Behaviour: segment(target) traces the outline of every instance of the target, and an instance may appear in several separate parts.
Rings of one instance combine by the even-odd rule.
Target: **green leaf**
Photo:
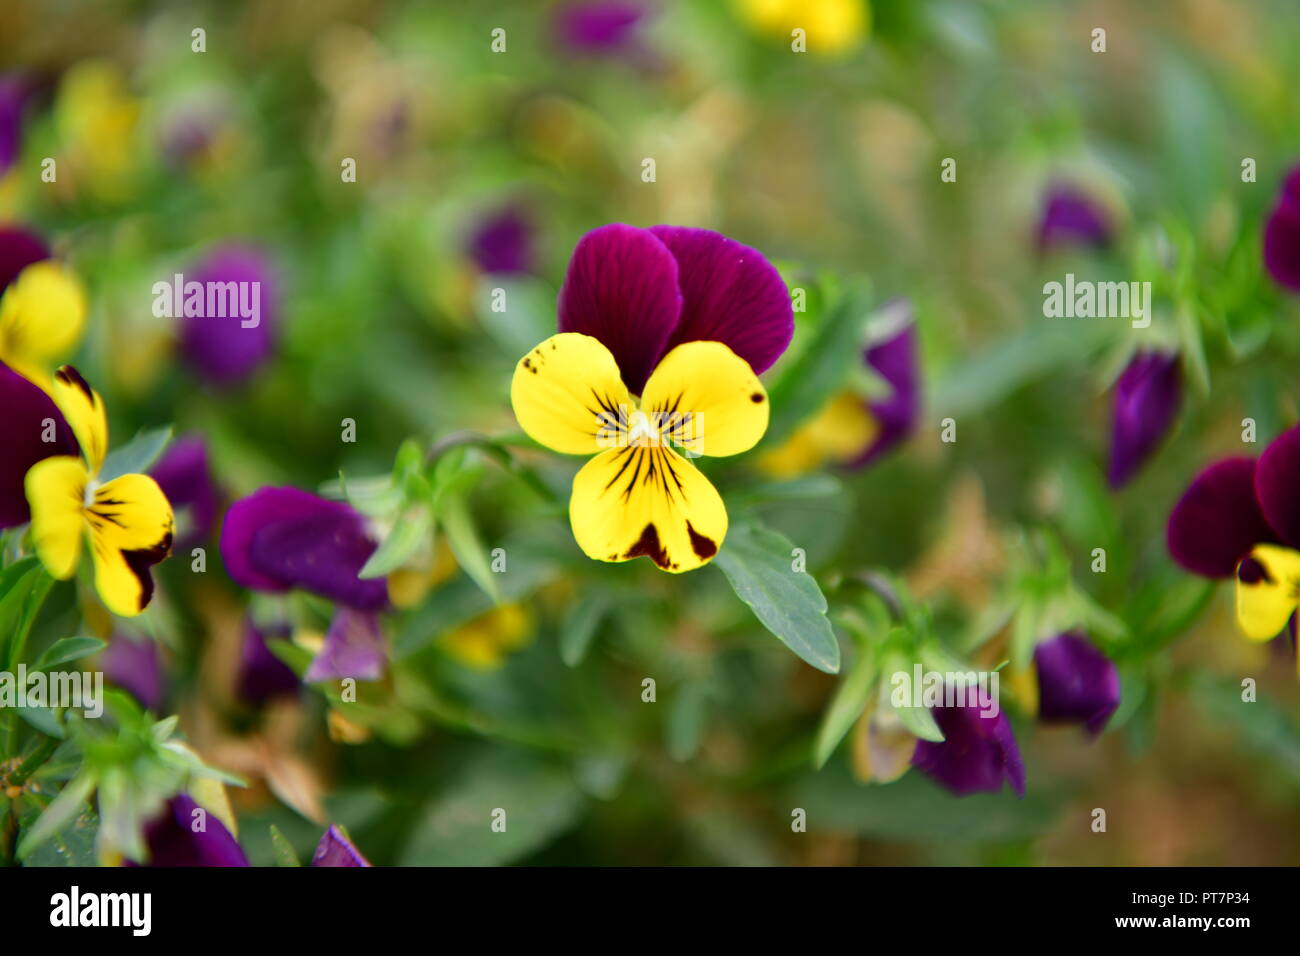
[[[270,836],[274,861],[277,867],[299,867],[301,864],[293,847],[277,826],[270,824]]]
[[[869,705],[876,674],[876,657],[864,647],[859,652],[851,668],[840,683],[824,716],[814,745],[813,766],[821,769],[845,735]]]
[[[17,711],[24,721],[37,730],[47,735],[61,740],[65,738],[66,733],[60,721],[58,712],[48,707],[26,706]]]
[[[35,559],[26,559],[13,567],[23,569],[15,578],[10,580],[8,589],[0,598],[0,640],[8,640],[5,650],[6,670],[13,671],[22,659],[28,634],[36,615],[53,585],[53,580]]]
[[[43,653],[31,669],[35,671],[42,671],[77,660],[98,652],[108,645],[105,641],[91,637],[71,637],[58,640]]]
[[[597,628],[610,607],[610,601],[606,596],[598,594],[589,594],[573,606],[566,615],[561,625],[558,640],[561,659],[569,667],[577,667],[586,656]]]
[[[497,604],[500,600],[500,594],[495,575],[491,568],[489,557],[481,541],[464,497],[457,492],[442,497],[438,518],[457,562],[484,592]]]
[[[172,425],[141,431],[129,442],[116,448],[107,455],[99,474],[99,481],[105,482],[125,474],[145,473],[160,457],[170,442],[173,432]]]
[[[729,530],[724,546],[715,560],[742,601],[749,605],[760,622],[808,664],[827,673],[837,673],[840,665],[840,649],[826,614],[827,602],[814,577],[809,573],[794,570],[792,566],[793,545],[777,532],[751,525],[740,525]]]
[[[59,794],[44,811],[32,827],[24,832],[19,842],[17,854],[20,859],[25,859],[27,855],[67,825],[83,808],[87,799],[94,790],[97,782],[95,776],[84,772],[67,783]]]
[[[431,533],[433,517],[427,507],[420,505],[408,511],[400,517],[379,547],[371,556],[358,574],[359,578],[366,579],[383,577],[400,567],[420,546]]]

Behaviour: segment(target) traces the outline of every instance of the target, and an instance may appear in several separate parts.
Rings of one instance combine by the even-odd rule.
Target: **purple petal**
[[[1172,510],[1167,527],[1167,543],[1171,555],[1178,564],[1191,572],[1213,578],[1232,577],[1240,560],[1258,543],[1274,541],[1275,536],[1259,507],[1255,492],[1256,464],[1255,459],[1238,457],[1222,460],[1209,466],[1196,477]]]
[[[312,662],[304,679],[309,682],[349,678],[367,681],[377,680],[382,677],[387,658],[386,646],[377,615],[340,606],[336,610],[325,639],[324,647]]]
[[[1096,736],[1103,728],[1120,703],[1120,683],[1116,667],[1079,632],[1067,632],[1039,644],[1035,649],[1034,657],[1039,690],[1039,719],[1044,722],[1083,722],[1089,733]]]
[[[883,341],[869,347],[863,355],[866,363],[892,387],[890,397],[869,402],[868,407],[879,428],[877,435],[859,459],[853,463],[855,467],[864,466],[889,451],[912,433],[920,414],[920,375],[915,325],[911,318],[911,305],[902,299],[887,307],[906,310],[908,318],[899,330]]]
[[[9,285],[28,265],[50,258],[50,250],[40,237],[26,230],[12,227],[0,227],[0,292]]]
[[[562,46],[574,52],[598,55],[608,55],[628,51],[638,46],[637,28],[648,12],[645,4],[620,0],[592,0],[565,4],[554,11],[552,25],[555,37]]]
[[[40,388],[5,365],[0,364],[0,450],[0,529],[25,523],[31,518],[24,483],[27,472],[36,462],[53,455],[79,455],[79,449],[72,431],[50,397]],[[42,438],[51,432],[55,440],[47,443]],[[45,424],[48,420],[54,424],[47,430]]]
[[[530,273],[534,267],[534,256],[532,247],[533,229],[530,221],[522,209],[510,206],[482,219],[471,232],[467,243],[469,255],[483,272],[496,275],[518,275]]]
[[[177,550],[188,550],[207,538],[214,525],[218,508],[218,495],[211,478],[205,443],[198,436],[186,436],[175,440],[150,471],[176,512],[186,509],[187,520],[185,533],[176,544]]]
[[[179,794],[169,800],[163,812],[145,825],[144,835],[149,854],[148,867],[242,867],[250,865],[239,844],[216,815],[209,812],[204,813],[204,831],[194,832],[196,802],[187,794]]]
[[[246,296],[258,295],[260,313],[256,325],[244,326],[245,319],[238,314],[208,315],[206,293],[200,315],[186,315],[181,318],[180,344],[182,352],[189,364],[210,383],[220,387],[232,386],[248,378],[269,355],[273,347],[274,330],[278,320],[278,303],[276,285],[270,266],[263,254],[252,248],[232,245],[216,249],[183,276],[185,285],[195,282],[203,284],[248,283]],[[213,310],[238,313],[238,307]]]
[[[1005,781],[1009,781],[1014,791],[1021,797],[1025,791],[1024,765],[1008,719],[1000,709],[995,715],[983,715],[988,703],[987,696],[981,696],[981,706],[941,706],[930,710],[946,739],[939,743],[919,739],[912,764],[959,797],[979,792],[1000,793]]]
[[[245,622],[245,631],[240,663],[236,681],[236,693],[240,700],[252,707],[260,707],[276,697],[295,697],[300,687],[299,678],[291,668],[271,651],[266,641],[267,637],[288,638],[290,630],[287,624],[261,630],[250,620]]]
[[[12,167],[19,157],[22,143],[22,122],[24,108],[30,92],[30,85],[22,75],[8,74],[0,77],[0,176],[4,176]]]
[[[387,604],[387,585],[383,578],[362,580],[357,575],[378,545],[369,535],[364,518],[344,502],[330,501],[291,487],[268,487],[235,503],[228,511],[221,537],[221,551],[229,573],[237,583],[255,590],[276,592],[298,587],[359,609],[378,610]]]
[[[1300,426],[1295,426],[1277,437],[1266,449],[1260,458],[1254,474],[1255,497],[1268,524],[1282,542],[1293,547],[1300,546],[1300,475]]]
[[[677,260],[682,297],[681,318],[663,352],[685,342],[700,340],[720,341],[749,363],[757,375],[767,370],[787,349],[793,334],[793,313],[789,290],[775,268],[758,251],[712,231],[693,228],[657,226],[649,230],[663,242]]]
[[[1181,403],[1182,381],[1179,357],[1175,353],[1138,352],[1132,358],[1117,382],[1113,420],[1109,480],[1111,488],[1117,489],[1128,483],[1159,444],[1175,420]]]
[[[682,308],[677,259],[650,231],[613,223],[588,232],[576,246],[558,300],[558,331],[593,335],[607,347],[615,358],[628,390],[639,395],[678,323]]]
[[[331,825],[322,837],[312,857],[311,866],[316,867],[367,867],[371,865],[336,825]]]
[[[1300,165],[1289,171],[1276,204],[1265,225],[1263,243],[1263,258],[1267,270],[1277,283],[1294,292],[1300,292]]]
[[[161,657],[155,642],[147,638],[138,640],[120,636],[112,639],[101,658],[101,665],[106,679],[130,692],[145,708],[155,713],[161,713],[164,699],[164,689]]]
[[[1055,184],[1047,191],[1037,230],[1037,244],[1040,252],[1072,245],[1104,246],[1109,242],[1111,230],[1104,210],[1085,193],[1074,187],[1063,184]]]

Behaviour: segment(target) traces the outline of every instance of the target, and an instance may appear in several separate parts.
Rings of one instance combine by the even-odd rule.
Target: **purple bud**
[[[1120,699],[1120,683],[1116,667],[1079,632],[1065,632],[1035,647],[1034,658],[1039,692],[1039,719],[1046,723],[1083,723],[1089,734],[1096,735],[1102,730],[1118,706]]]
[[[529,273],[534,269],[533,226],[521,207],[509,206],[480,220],[468,236],[467,251],[480,270],[488,274],[505,275],[516,275]]]
[[[956,706],[938,706],[930,711],[945,738],[942,742],[919,740],[911,763],[959,797],[980,792],[999,793],[1007,780],[1017,794],[1023,798],[1025,790],[1025,774],[1023,762],[1008,719],[1000,709],[993,713],[987,695],[979,694],[979,706],[963,706],[967,701],[959,699]]]
[[[169,800],[161,813],[144,825],[144,835],[148,851],[148,864],[132,863],[128,865],[145,865],[153,867],[241,867],[250,865],[238,843],[222,822],[211,812],[194,813],[201,808],[187,794],[178,794]]]
[[[1037,243],[1040,253],[1074,245],[1101,247],[1110,241],[1111,231],[1106,214],[1101,207],[1082,191],[1070,185],[1056,184],[1049,188],[1045,196],[1037,231]]]
[[[331,825],[322,837],[312,857],[311,866],[316,867],[367,867],[372,866],[360,853],[337,825]]]
[[[1171,427],[1177,415],[1181,402],[1182,386],[1180,361],[1176,353],[1138,352],[1132,358],[1119,379],[1116,388],[1112,430],[1112,444],[1109,469],[1109,483],[1113,489],[1121,488],[1131,480],[1154,451]]]

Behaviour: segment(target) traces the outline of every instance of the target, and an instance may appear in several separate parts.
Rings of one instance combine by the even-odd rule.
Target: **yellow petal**
[[[721,342],[695,341],[678,346],[662,359],[651,375],[642,398],[642,409],[664,437],[698,455],[727,456],[747,451],[759,441],[768,426],[769,408],[766,391],[748,364]]]
[[[527,434],[541,444],[558,452],[572,454],[591,454],[611,445],[619,422],[630,417],[631,401],[614,358],[607,348],[593,337],[578,333],[560,333],[545,340],[519,361],[512,380],[511,402],[520,425]]]
[[[570,504],[570,519],[576,541],[590,558],[605,561],[624,561],[645,555],[660,567],[674,573],[692,570],[708,562],[719,550],[729,526],[725,506],[711,483],[694,465],[664,445],[629,445],[607,450],[591,460],[575,476]]]
[[[25,490],[31,511],[31,528],[35,550],[46,570],[56,579],[65,580],[73,577],[79,560],[82,537],[87,527],[84,510],[85,492],[90,476],[82,460],[69,456],[52,456],[36,463],[26,474]]]
[[[1244,635],[1251,640],[1262,641],[1272,639],[1284,628],[1300,600],[1300,553],[1277,545],[1258,545],[1240,564],[1237,571],[1236,601],[1238,623]]]
[[[812,418],[797,429],[783,444],[763,454],[757,463],[762,471],[779,478],[789,478],[813,471],[829,463],[838,465],[850,463],[864,453],[878,434],[879,425],[863,400],[851,392],[842,392],[827,402]]]
[[[153,478],[139,474],[127,474],[108,482],[94,490],[92,504],[85,512],[90,525],[96,588],[107,607],[119,616],[133,616],[144,610],[152,597],[153,589],[150,567],[170,555],[174,520],[171,506]]]
[[[55,375],[51,392],[53,398],[74,432],[92,475],[97,474],[103,462],[108,446],[108,432],[105,409],[99,396],[73,366],[66,365],[59,368]]]
[[[0,355],[18,362],[37,362],[54,358],[71,349],[79,339],[85,322],[86,298],[80,282],[72,271],[58,262],[46,260],[27,266],[5,291],[0,303]]]

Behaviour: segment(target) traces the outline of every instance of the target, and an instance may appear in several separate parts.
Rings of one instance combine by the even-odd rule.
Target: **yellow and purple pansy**
[[[1235,457],[1212,463],[1194,479],[1172,510],[1167,527],[1168,549],[1176,562],[1189,571],[1210,578],[1236,577],[1236,603],[1238,624],[1243,634],[1252,641],[1266,641],[1280,634],[1300,604],[1300,500],[1294,492],[1300,484],[1300,425],[1283,433],[1269,445],[1259,459]]]
[[[54,361],[69,352],[81,337],[87,311],[85,292],[78,278],[68,267],[51,257],[49,249],[40,238],[24,230],[11,227],[0,230],[0,361],[47,390],[50,386],[50,371]]]
[[[74,367],[64,365],[55,373],[50,392],[76,438],[82,455],[53,455],[36,462],[27,473],[24,484],[31,515],[31,531],[34,548],[46,570],[56,579],[65,580],[74,576],[81,556],[83,539],[90,544],[96,590],[109,610],[121,616],[137,616],[149,603],[154,590],[150,568],[171,554],[174,518],[170,504],[154,479],[143,474],[124,474],[102,482],[99,477],[108,449],[107,419],[101,399]]]
[[[752,448],[765,433],[769,416],[767,393],[758,378],[784,352],[793,333],[793,315],[788,290],[774,267],[757,251],[709,230],[659,226],[647,230],[614,223],[587,233],[576,246],[558,301],[558,332],[527,353],[516,366],[511,387],[512,408],[523,430],[542,445],[560,453],[594,456],[574,477],[569,512],[576,543],[594,560],[621,562],[645,555],[664,571],[683,572],[703,566],[720,550],[728,528],[728,515],[719,493],[688,457],[736,455]]]

